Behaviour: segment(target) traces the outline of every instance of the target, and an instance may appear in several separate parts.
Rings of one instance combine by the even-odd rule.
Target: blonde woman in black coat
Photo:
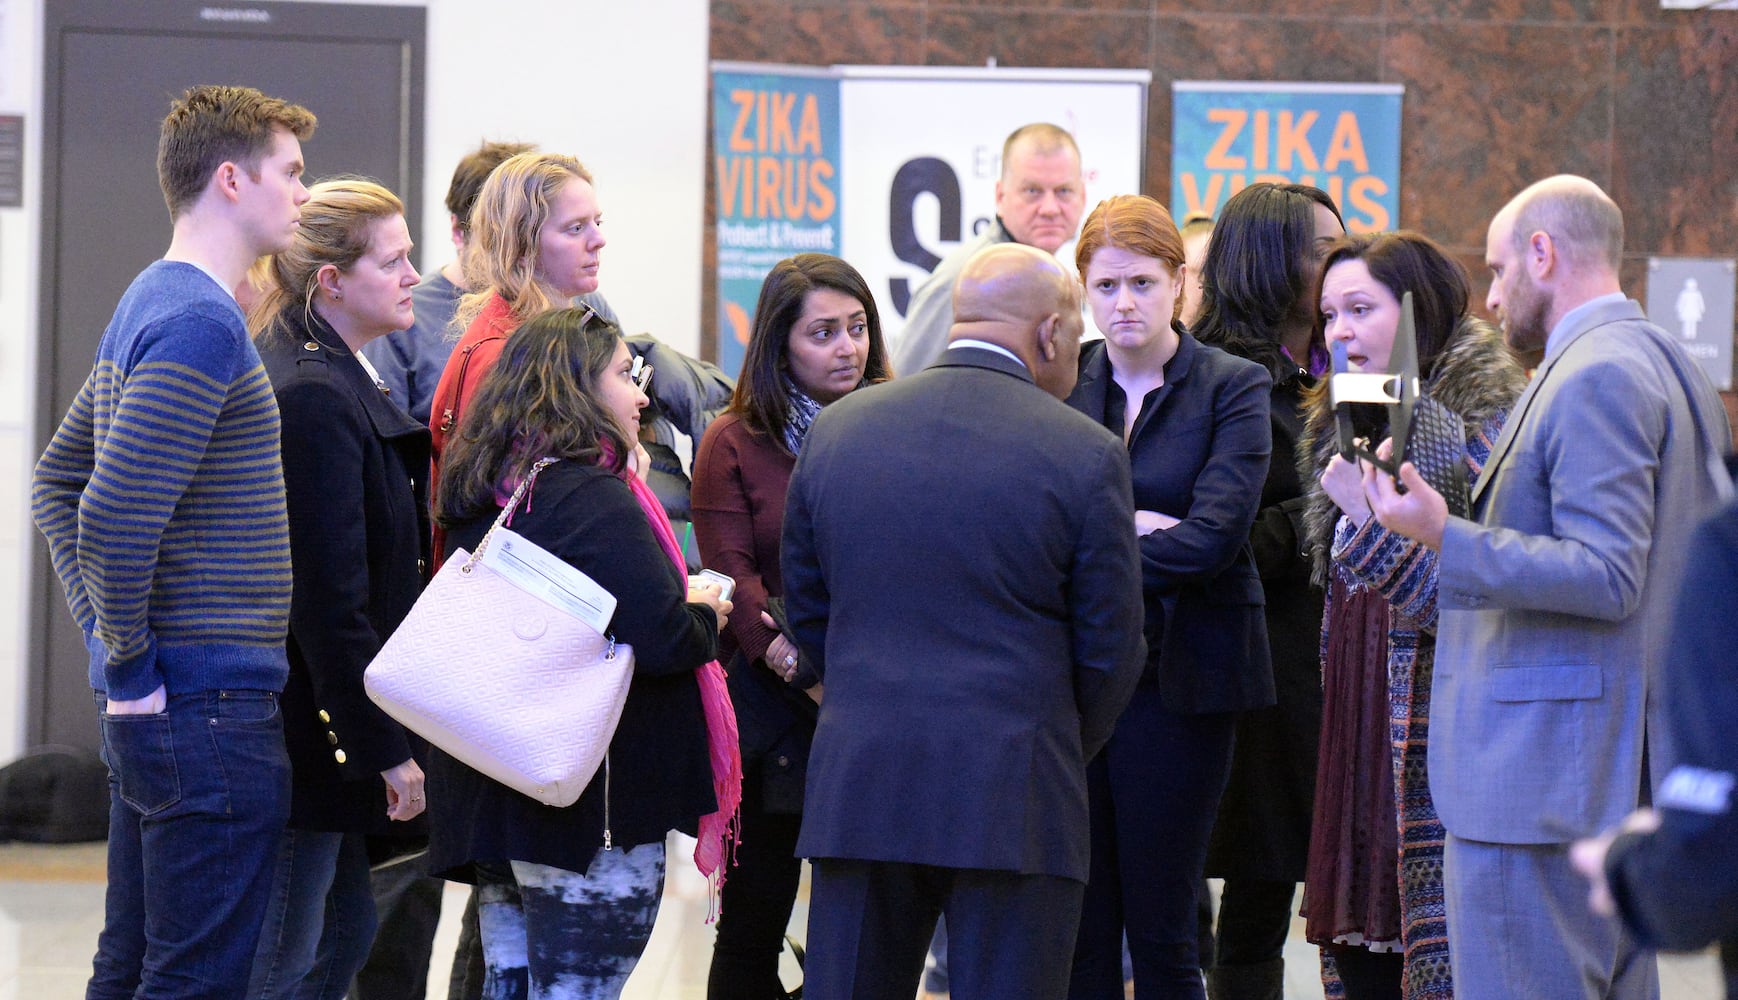
[[[366,839],[371,834],[421,834],[423,775],[407,733],[368,700],[362,686],[363,670],[411,607],[421,589],[428,538],[425,491],[429,433],[390,402],[357,351],[363,344],[413,323],[410,294],[420,277],[408,258],[412,246],[399,200],[379,185],[359,180],[334,180],[313,186],[292,246],[272,260],[272,288],[255,308],[256,340],[279,404],[293,577],[288,646],[290,673],[282,704],[293,778],[291,817],[277,861],[273,891],[248,993],[249,998],[301,997],[342,998],[368,953],[376,926]]]

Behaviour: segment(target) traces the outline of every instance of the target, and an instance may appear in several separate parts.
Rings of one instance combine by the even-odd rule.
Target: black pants
[[[348,995],[354,1000],[423,1000],[425,996],[435,935],[446,881],[424,875],[419,861],[410,861],[374,872],[370,879],[380,923],[368,959],[356,977]]]
[[[794,854],[801,816],[766,812],[759,766],[746,769],[743,784],[741,837],[736,847],[736,865],[727,870],[707,987],[707,1000],[781,1000],[785,993],[777,969],[800,880],[801,861]]]
[[[1216,965],[1223,967],[1254,965],[1280,958],[1289,933],[1296,888],[1295,882],[1227,877],[1222,890],[1218,925]]]
[[[908,864],[813,858],[808,957],[804,988],[805,1000],[910,1000],[917,990],[926,952],[939,913],[947,913],[951,995],[957,1000],[1057,1000],[1064,995],[1083,886],[1079,882],[1056,876]]]
[[[1111,741],[1087,769],[1092,829],[1092,859],[1069,991],[1070,1000],[1119,1000],[1124,994],[1120,945],[1126,932],[1137,1000],[1204,1000],[1205,993],[1198,953],[1197,903],[1210,833],[1229,773],[1236,718],[1234,713],[1188,715],[1165,709],[1155,684],[1143,683],[1120,719]]]
[[[477,890],[472,888],[461,918],[460,932],[450,973],[448,1000],[481,1000],[485,975],[483,952],[479,923]]]

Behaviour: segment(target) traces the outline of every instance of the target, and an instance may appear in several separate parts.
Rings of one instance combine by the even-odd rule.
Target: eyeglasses
[[[641,392],[648,393],[654,371],[654,367],[650,364],[646,363],[643,356],[635,356],[627,375]]]

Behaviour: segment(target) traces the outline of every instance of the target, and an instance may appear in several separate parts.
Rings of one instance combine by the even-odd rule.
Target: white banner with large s
[[[993,186],[1000,173],[1001,146],[1007,135],[1024,124],[1049,121],[1071,132],[1081,150],[1088,209],[1107,195],[1140,192],[1146,140],[1148,71],[1119,70],[842,66],[817,72],[814,68],[791,69],[791,90],[814,91],[818,75],[837,74],[837,119],[820,114],[820,130],[837,127],[837,253],[861,272],[875,294],[888,343],[897,343],[909,297],[941,259],[995,219]],[[780,107],[778,75],[787,68],[719,62],[714,67],[715,108],[714,141],[720,186],[742,173],[729,161],[733,151],[759,155],[749,127],[736,128],[730,107],[750,107],[749,87],[770,89],[767,107]],[[720,280],[719,364],[734,375],[743,354],[743,320],[755,306],[744,282],[734,294]],[[728,212],[720,196],[720,267],[749,251],[725,245],[724,220],[744,218],[734,186]],[[754,248],[756,264],[772,255],[763,242]],[[728,86],[739,95],[735,106],[717,91]],[[1057,255],[1072,268],[1072,242]],[[779,199],[768,199],[772,213],[780,212]],[[823,138],[816,148],[832,148]]]

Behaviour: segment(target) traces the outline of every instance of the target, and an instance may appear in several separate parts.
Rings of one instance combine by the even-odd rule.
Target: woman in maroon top
[[[846,262],[830,255],[806,253],[779,262],[768,275],[761,290],[744,363],[729,409],[705,433],[695,458],[692,497],[693,521],[704,565],[735,578],[734,613],[720,643],[720,659],[728,663],[730,693],[737,710],[744,773],[741,841],[724,889],[708,988],[708,1000],[772,1000],[786,996],[776,968],[799,883],[800,863],[795,854],[807,760],[821,689],[766,610],[781,595],[780,540],[788,483],[805,435],[821,408],[854,390],[891,377],[875,301],[862,276]]]

